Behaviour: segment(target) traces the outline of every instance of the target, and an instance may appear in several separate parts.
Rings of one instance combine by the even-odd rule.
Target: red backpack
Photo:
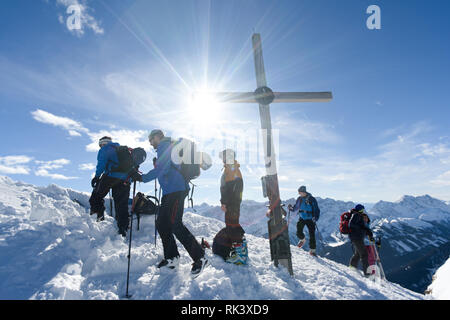
[[[342,213],[340,217],[339,229],[341,233],[346,235],[350,233],[351,231],[349,227],[349,222],[351,218],[352,214],[351,210],[346,212]]]

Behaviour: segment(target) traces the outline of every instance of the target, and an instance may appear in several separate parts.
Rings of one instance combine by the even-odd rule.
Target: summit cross
[[[289,236],[288,229],[288,223],[285,218],[286,213],[281,204],[276,164],[275,151],[273,141],[270,108],[271,103],[317,102],[328,102],[332,100],[332,92],[273,92],[267,85],[266,77],[263,58],[261,38],[260,34],[254,33],[252,39],[257,88],[254,92],[223,92],[215,93],[217,100],[221,102],[234,103],[259,103],[260,120],[263,138],[265,167],[266,169],[266,176],[261,178],[262,182],[264,197],[269,197],[269,215],[268,228],[271,254],[271,258],[276,267],[280,264],[287,268],[290,274],[293,275]]]

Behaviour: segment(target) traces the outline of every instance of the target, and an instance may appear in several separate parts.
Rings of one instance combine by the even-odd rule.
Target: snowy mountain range
[[[6,177],[0,177],[0,299],[121,299],[125,293],[128,246],[128,241],[117,234],[114,218],[107,216],[105,221],[98,223],[89,214],[88,194],[54,186],[40,187],[14,181]],[[161,241],[154,242],[154,217],[142,217],[140,231],[134,232],[131,259],[130,290],[134,299],[208,299],[242,299],[255,300],[278,299],[422,299],[427,297],[388,281],[374,282],[349,269],[346,264],[341,264],[328,258],[313,258],[304,251],[292,246],[294,273],[292,278],[284,268],[276,268],[270,260],[269,242],[264,238],[265,204],[245,200],[242,211],[243,223],[246,229],[249,248],[249,266],[231,265],[207,252],[211,265],[196,279],[191,279],[189,275],[191,260],[184,249],[180,249],[181,261],[179,270],[172,273],[157,272],[155,265],[162,259]],[[224,226],[222,214],[218,214],[217,207],[203,205],[185,211],[184,222],[199,240],[203,237],[209,240]],[[325,212],[326,205],[332,206],[333,199],[320,200],[323,212],[323,221],[335,221],[333,214]],[[336,202],[335,210],[347,209],[350,203]],[[339,243],[338,238],[331,232],[325,239]],[[324,234],[334,228],[331,224],[322,230]]]
[[[405,196],[395,202],[381,201],[370,206],[368,212],[375,235],[382,238],[382,246],[380,252],[387,278],[392,281],[417,292],[423,293],[431,282],[432,274],[448,259],[450,252],[450,204],[426,195],[417,197]],[[320,254],[342,264],[348,264],[352,252],[351,245],[346,236],[339,235],[339,220],[341,213],[355,207],[357,203],[333,200],[328,198],[322,199],[318,197],[318,203],[321,210],[321,216],[318,225],[320,235],[315,236]],[[265,216],[267,203],[259,203],[252,201],[243,201],[241,208],[241,223],[247,233],[261,237],[267,238],[267,220]],[[199,214],[213,218],[223,219],[223,213],[219,206],[209,206],[204,204],[195,208]],[[291,213],[290,218],[289,231],[291,243],[297,245],[296,226],[299,217]],[[296,199],[288,199],[285,204],[294,204]],[[319,239],[322,235],[323,242]]]

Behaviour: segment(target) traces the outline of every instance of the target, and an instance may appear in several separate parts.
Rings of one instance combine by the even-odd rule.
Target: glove
[[[91,184],[92,188],[96,188],[97,185],[100,179],[100,178],[96,176],[91,180]]]
[[[138,171],[134,171],[134,172],[130,174],[130,177],[133,181],[138,182],[142,182],[143,180],[142,181],[142,176]]]

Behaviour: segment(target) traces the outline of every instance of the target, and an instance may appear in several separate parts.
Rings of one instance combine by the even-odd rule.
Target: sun
[[[211,128],[215,126],[218,126],[221,121],[221,117],[223,117],[221,104],[215,96],[214,91],[204,89],[196,91],[192,94],[188,103],[189,112],[191,123],[196,126],[203,127],[207,127]]]

